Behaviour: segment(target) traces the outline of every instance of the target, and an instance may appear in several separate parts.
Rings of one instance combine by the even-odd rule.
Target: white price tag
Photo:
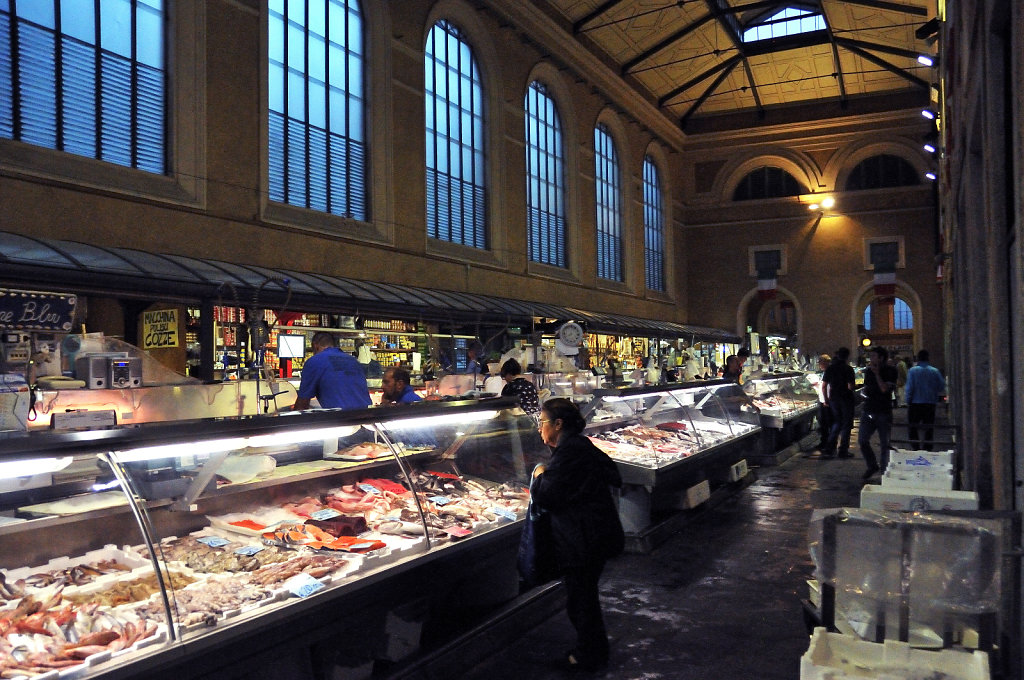
[[[508,509],[499,507],[492,507],[490,510],[500,517],[502,517],[514,521],[517,519],[516,513]]]
[[[312,519],[322,521],[330,519],[338,516],[342,513],[330,508],[325,509],[314,512],[310,515]]]
[[[196,539],[196,540],[209,546],[214,548],[221,547],[228,544],[230,541],[220,537],[214,536],[206,536]]]

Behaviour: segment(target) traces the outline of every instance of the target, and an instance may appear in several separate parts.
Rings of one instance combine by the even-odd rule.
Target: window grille
[[[646,156],[643,165],[644,211],[646,285],[648,289],[664,292],[666,288],[665,277],[665,245],[663,201],[660,175],[657,167],[650,156]]]
[[[623,281],[622,264],[621,207],[621,175],[618,156],[614,141],[605,125],[599,123],[594,132],[595,160],[597,254],[597,273],[600,278],[617,281]]]
[[[530,84],[525,97],[528,231],[529,260],[559,267],[567,267],[566,238],[565,179],[564,147],[561,123],[556,104],[542,83],[535,81]]]

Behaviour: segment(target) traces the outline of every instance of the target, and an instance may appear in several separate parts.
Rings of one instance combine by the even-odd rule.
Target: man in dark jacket
[[[847,347],[840,347],[822,377],[825,404],[832,410],[832,428],[827,441],[820,452],[823,458],[835,457],[838,444],[839,457],[848,458],[853,456],[849,452],[849,446],[854,414],[854,396],[855,374],[848,362],[850,351]]]
[[[621,487],[621,477],[615,463],[582,434],[585,422],[576,406],[567,399],[557,398],[546,401],[541,407],[540,428],[542,440],[554,449],[550,463],[535,468],[531,499],[536,506],[549,513],[557,563],[567,592],[566,612],[577,632],[577,647],[568,654],[566,661],[570,667],[594,670],[608,665],[609,645],[598,598],[598,582],[607,559],[620,553],[625,542],[616,506],[609,487]]]
[[[888,365],[888,351],[882,347],[875,347],[870,350],[868,366],[864,373],[864,401],[859,428],[859,443],[867,468],[863,476],[866,480],[887,466],[889,457],[889,443],[892,419],[893,403],[892,395],[898,378],[898,373],[895,367]],[[879,437],[880,455],[880,465],[871,446],[870,439],[876,431]]]

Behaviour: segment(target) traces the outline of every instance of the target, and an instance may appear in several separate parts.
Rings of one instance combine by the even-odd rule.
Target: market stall
[[[515,553],[530,469],[547,455],[532,420],[507,398],[472,402],[425,403],[359,411],[329,411],[69,432],[4,433],[0,440],[0,618],[5,619],[0,665],[7,675],[74,674],[74,678],[243,678],[258,664],[280,669],[272,677],[330,676],[367,677],[375,665],[394,663],[419,652],[424,640],[444,640],[479,614],[517,595]]]
[[[620,518],[627,533],[627,547],[637,551],[647,551],[672,530],[681,511],[697,507],[716,494],[720,495],[753,480],[753,473],[747,469],[746,459],[757,451],[758,437],[761,429],[757,409],[738,385],[722,381],[696,381],[670,386],[595,391],[593,401],[583,409],[588,425],[584,433],[617,463],[624,483],[620,499]]]
[[[789,373],[765,374],[744,383],[743,389],[759,409],[762,429],[759,449],[755,457],[756,462],[764,464],[776,464],[796,454],[795,444],[812,432],[818,411],[818,394],[803,372]]]

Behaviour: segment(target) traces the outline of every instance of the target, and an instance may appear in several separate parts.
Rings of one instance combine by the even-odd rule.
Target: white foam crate
[[[895,448],[890,450],[890,463],[903,463],[913,461],[920,463],[936,465],[947,465],[951,467],[953,463],[953,450],[938,451],[910,450]]]
[[[987,653],[980,651],[970,652],[946,649],[937,651],[915,649],[906,643],[888,640],[881,644],[860,640],[852,636],[829,632],[819,626],[812,634],[808,651],[801,658],[801,680],[836,680],[872,678],[879,680],[986,680],[990,677]]]
[[[892,511],[917,511],[924,512],[936,510],[978,510],[979,498],[977,492],[913,487],[884,487],[868,484],[861,489],[860,507],[864,509]]]
[[[915,470],[893,469],[889,467],[881,478],[881,487],[904,487],[938,489],[949,491],[953,490],[953,479],[951,471],[925,470]]]

